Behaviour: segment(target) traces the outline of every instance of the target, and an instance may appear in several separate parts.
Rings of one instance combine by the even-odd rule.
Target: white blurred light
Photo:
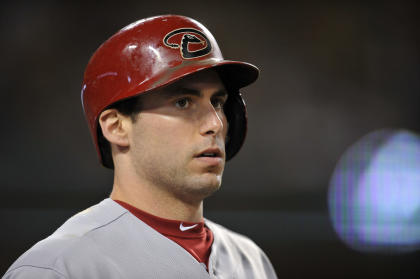
[[[330,182],[329,197],[329,204],[330,214],[333,226],[341,239],[352,248],[363,251],[385,251],[398,252],[415,250],[420,248],[420,137],[412,132],[401,130],[397,131],[389,130],[382,130],[370,134],[364,137],[348,149],[342,157],[337,165]]]

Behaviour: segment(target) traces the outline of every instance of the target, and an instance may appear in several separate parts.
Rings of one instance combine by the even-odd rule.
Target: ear
[[[130,121],[128,116],[122,115],[118,110],[114,109],[107,109],[100,114],[99,121],[103,136],[112,144],[122,147],[129,147],[128,132],[129,127],[127,122]]]

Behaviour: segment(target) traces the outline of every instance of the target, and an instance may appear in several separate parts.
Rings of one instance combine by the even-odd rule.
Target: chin
[[[183,192],[184,200],[197,201],[201,201],[206,198],[210,196],[218,190],[220,189],[221,185],[221,175],[212,174],[212,175],[201,176],[190,181],[183,187]]]
[[[222,176],[221,174],[207,173],[205,174],[203,174],[202,177],[199,178],[198,184],[202,186],[200,187],[207,188],[214,188],[219,189],[221,185],[222,181]]]

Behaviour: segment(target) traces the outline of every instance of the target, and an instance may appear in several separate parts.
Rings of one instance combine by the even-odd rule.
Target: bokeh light
[[[412,132],[404,130],[379,130],[371,133],[362,138],[347,150],[339,161],[331,178],[328,198],[331,221],[336,232],[345,243],[352,248],[361,251],[384,252],[406,252],[420,249],[420,137]]]

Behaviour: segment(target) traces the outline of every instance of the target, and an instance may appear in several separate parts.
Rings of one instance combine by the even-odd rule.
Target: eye
[[[191,102],[191,99],[186,97],[179,99],[175,102],[175,106],[181,109],[185,109],[189,107]]]
[[[212,104],[214,108],[219,109],[223,109],[224,105],[226,101],[226,98],[221,97],[217,97],[212,100]]]

